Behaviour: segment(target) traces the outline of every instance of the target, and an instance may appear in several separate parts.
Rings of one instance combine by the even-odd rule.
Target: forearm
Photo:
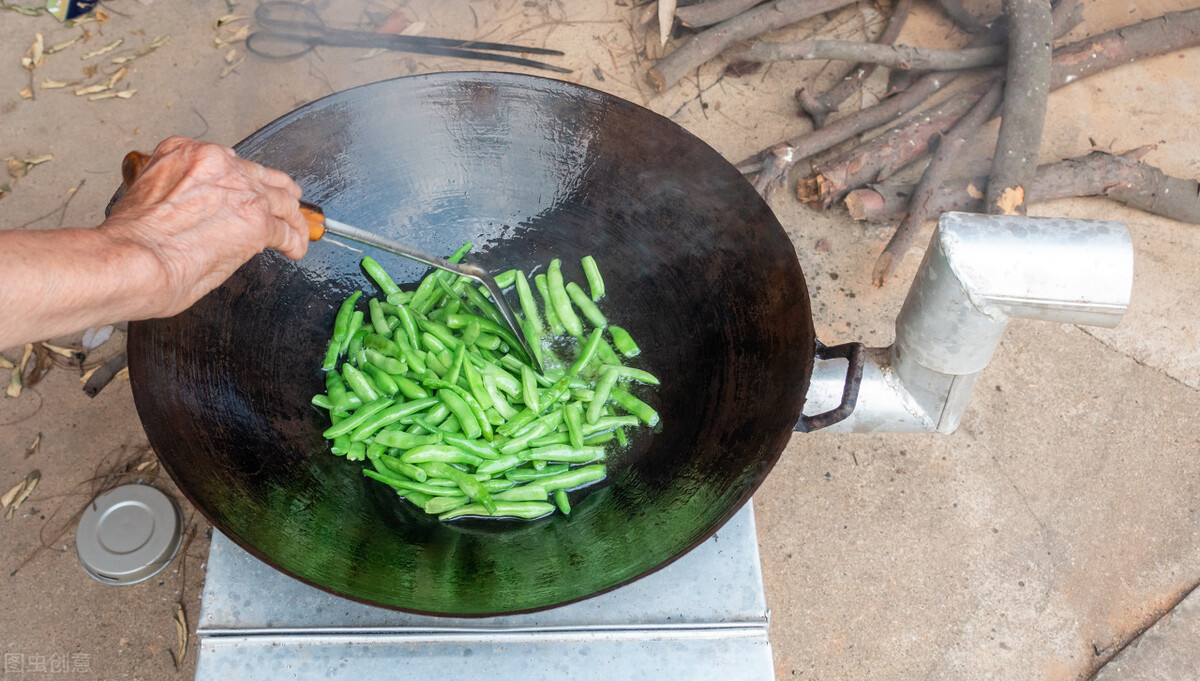
[[[153,254],[144,247],[101,227],[94,229],[64,229],[49,231],[0,231],[0,349],[74,332],[94,325],[150,317],[160,284],[159,266]]]

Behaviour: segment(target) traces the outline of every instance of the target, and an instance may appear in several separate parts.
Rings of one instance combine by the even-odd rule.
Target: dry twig
[[[740,58],[755,61],[781,61],[818,59],[874,63],[894,69],[932,71],[950,71],[976,68],[1003,62],[1007,50],[1002,46],[990,46],[952,50],[924,48],[906,45],[890,45],[841,40],[807,40],[789,43],[761,42],[754,44],[738,54]]]
[[[860,63],[853,66],[839,81],[834,87],[822,94],[814,96],[804,88],[798,89],[795,96],[799,105],[812,120],[814,129],[823,127],[829,114],[858,89],[861,85],[874,71],[877,65]],[[895,4],[887,25],[876,41],[879,45],[888,45],[896,40],[910,12],[913,0],[900,0]]]
[[[685,7],[678,8],[675,13],[676,17],[686,26],[697,28],[713,25],[731,18],[749,9],[763,0],[708,0],[708,1]]]
[[[742,13],[705,31],[694,36],[669,55],[659,61],[646,73],[646,80],[657,90],[661,92],[672,86],[689,73],[718,55],[732,44],[851,4],[855,0],[776,0]]]

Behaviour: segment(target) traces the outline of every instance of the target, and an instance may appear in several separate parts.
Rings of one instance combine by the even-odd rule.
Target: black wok
[[[609,317],[630,330],[643,348],[644,367],[663,379],[653,402],[663,417],[661,431],[636,440],[631,451],[612,462],[605,485],[576,500],[573,514],[534,521],[478,520],[443,525],[399,501],[389,488],[361,476],[359,465],[331,455],[320,435],[328,420],[308,400],[323,389],[321,360],[338,304],[355,288],[375,292],[358,267],[360,253],[322,240],[298,263],[270,251],[253,259],[224,284],[182,315],[130,325],[129,355],[135,402],[152,446],[181,490],[214,525],[249,552],[290,575],[348,598],[415,612],[470,616],[549,608],[608,590],[662,567],[706,539],[746,502],[774,464],[799,418],[812,367],[815,341],[804,279],[790,240],[757,193],[713,149],[666,119],[612,96],[570,84],[511,74],[468,73],[420,76],[376,83],[327,97],[283,116],[237,145],[240,155],[289,173],[330,216],[443,255],[472,240],[474,262],[496,273],[516,266],[527,270],[560,256],[567,277],[582,281],[579,258],[594,253],[606,273]],[[373,253],[402,283],[419,281],[425,268],[385,254]]]

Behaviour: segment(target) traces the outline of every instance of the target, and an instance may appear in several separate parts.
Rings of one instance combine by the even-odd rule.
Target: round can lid
[[[76,543],[79,561],[85,572],[102,583],[122,585],[137,583],[155,575],[169,563],[180,546],[182,535],[182,519],[179,509],[169,496],[149,485],[131,484],[115,488],[99,496],[87,507],[78,524]]]

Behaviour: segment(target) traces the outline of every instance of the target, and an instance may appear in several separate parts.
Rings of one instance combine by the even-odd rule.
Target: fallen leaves
[[[23,177],[28,174],[29,170],[38,165],[53,160],[53,154],[42,154],[21,159],[17,159],[12,157],[6,158],[9,175],[13,178],[14,182],[19,180]]]
[[[0,2],[0,9],[13,11],[23,15],[35,17],[47,12],[46,6],[36,6],[11,4],[4,2]]]
[[[228,26],[222,26],[217,30],[217,34],[214,38],[214,47],[222,47],[229,44],[245,41],[249,34],[250,30],[249,24],[243,24],[235,29]]]
[[[50,351],[44,347],[41,343],[34,343],[34,366],[24,378],[24,387],[32,387],[40,382],[53,365],[53,359]]]
[[[40,471],[35,469],[28,474],[23,480],[8,491],[0,499],[0,509],[6,509],[6,519],[11,520],[17,510],[30,495],[40,480],[41,475]]]
[[[27,70],[31,71],[44,63],[45,53],[44,39],[42,33],[36,33],[34,40],[21,59],[22,66]]]
[[[24,458],[27,459],[40,452],[40,444],[42,437],[42,433],[39,432],[32,443],[27,448],[25,452]]]
[[[81,35],[72,39],[53,44],[45,49],[45,54],[53,54],[61,51],[69,47],[77,42],[85,36]]]
[[[171,652],[177,669],[181,668],[185,662],[187,655],[187,650],[189,639],[188,628],[185,610],[182,604],[178,602],[175,605],[174,620],[177,636],[177,648],[178,652]]]
[[[22,389],[22,377],[29,359],[33,351],[33,344],[26,344],[21,359],[12,370],[9,384],[6,389],[6,395],[12,398],[16,398],[20,396]]]
[[[87,53],[80,58],[85,61],[108,53],[121,46],[124,42],[124,38],[119,38],[97,50]]]

